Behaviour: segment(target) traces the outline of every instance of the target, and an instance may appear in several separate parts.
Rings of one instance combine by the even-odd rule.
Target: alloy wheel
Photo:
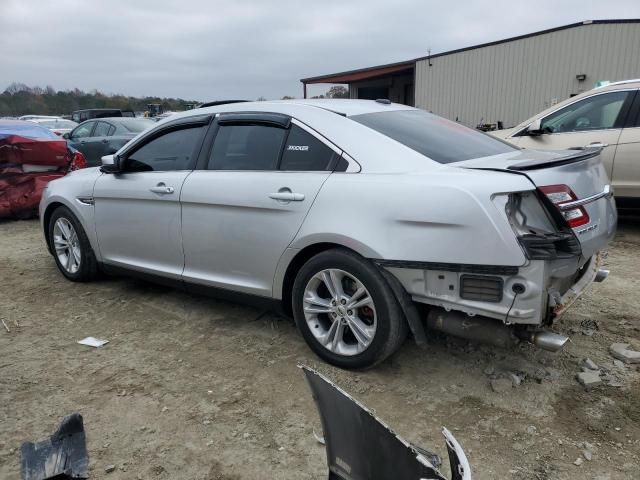
[[[336,354],[350,356],[356,355],[367,349],[373,341],[376,332],[377,322],[376,310],[372,297],[361,281],[351,274],[339,269],[325,269],[315,274],[308,282],[304,290],[303,307],[305,318],[311,332],[317,341],[328,350]]]
[[[73,274],[77,273],[80,267],[81,259],[81,251],[78,236],[71,222],[67,218],[61,217],[55,221],[53,232],[53,241],[56,254],[60,264],[68,273]]]

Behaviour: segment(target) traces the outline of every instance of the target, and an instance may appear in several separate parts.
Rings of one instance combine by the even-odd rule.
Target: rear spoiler
[[[600,154],[602,147],[591,147],[578,150],[574,153],[550,159],[542,159],[527,161],[507,167],[509,170],[524,171],[540,169],[564,165],[583,161],[594,157]]]

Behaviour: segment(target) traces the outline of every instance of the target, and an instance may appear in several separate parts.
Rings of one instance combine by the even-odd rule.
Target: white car
[[[369,367],[395,352],[410,330],[418,343],[425,343],[426,326],[453,334],[507,345],[521,339],[555,351],[568,339],[544,329],[596,278],[603,279],[598,254],[615,232],[616,211],[598,149],[557,152],[522,151],[502,141],[421,110],[384,101],[348,100],[229,103],[175,114],[134,138],[114,155],[103,157],[103,167],[82,170],[50,183],[39,207],[47,245],[63,275],[71,281],[90,281],[98,271],[130,273],[195,291],[277,305],[294,318],[309,346],[326,361],[347,368]]]
[[[619,203],[623,205],[632,205],[640,200],[640,106],[640,79],[617,82],[593,89],[559,103],[527,120],[514,128],[489,132],[494,136],[504,139],[522,148],[537,149],[602,148],[601,157]]]
[[[78,124],[72,120],[68,120],[60,118],[38,118],[32,119],[30,121],[38,124],[50,130],[60,137],[72,131]]]

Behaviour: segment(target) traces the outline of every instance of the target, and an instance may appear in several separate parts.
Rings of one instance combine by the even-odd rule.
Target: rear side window
[[[333,150],[315,137],[296,125],[292,125],[287,138],[284,149],[280,166],[280,170],[291,171],[323,171],[330,170],[337,159]]]
[[[196,154],[197,155],[205,127],[193,127],[170,131],[148,142],[127,157],[124,164],[124,170],[131,172],[154,171],[166,171],[189,170],[193,168]]]
[[[95,137],[99,137],[108,136],[111,125],[105,122],[97,122],[97,124],[94,130],[93,135]]]
[[[264,125],[241,124],[239,125],[221,125],[216,135],[208,166],[209,170],[276,170],[280,154],[287,130],[281,128]]]
[[[351,116],[349,118],[387,136],[437,162],[445,164],[515,151],[516,148],[484,133],[471,129],[460,124],[420,110],[397,110],[399,111],[380,112]]]

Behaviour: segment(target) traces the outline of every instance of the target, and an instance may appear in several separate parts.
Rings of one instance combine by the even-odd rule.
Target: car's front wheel
[[[390,287],[375,266],[365,259],[347,250],[333,249],[321,253],[308,260],[297,274],[292,291],[292,305],[297,325],[310,348],[325,361],[342,368],[363,368],[370,367],[382,361],[397,350],[407,335],[406,322]]]
[[[93,250],[81,224],[75,216],[67,207],[61,206],[56,209],[50,218],[48,232],[50,246],[57,265],[62,274],[71,281],[83,282],[93,280],[97,275],[97,264]]]

